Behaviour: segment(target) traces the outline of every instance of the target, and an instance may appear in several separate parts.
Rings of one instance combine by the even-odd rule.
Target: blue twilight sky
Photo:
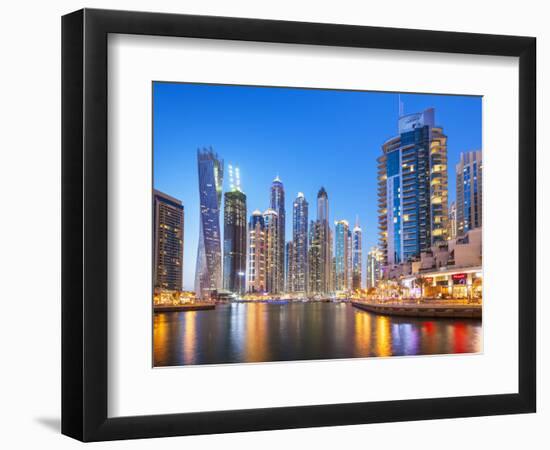
[[[225,163],[224,191],[229,187],[227,164],[240,167],[242,189],[247,196],[248,216],[256,209],[263,211],[268,207],[271,182],[278,174],[284,185],[286,196],[286,239],[290,240],[292,229],[292,203],[298,192],[303,192],[310,206],[310,220],[316,216],[316,194],[323,185],[329,196],[331,222],[345,218],[353,225],[358,214],[363,231],[363,256],[365,260],[368,250],[377,243],[377,228],[376,159],[381,153],[381,146],[384,141],[397,134],[399,103],[397,93],[215,85],[155,82],[153,86],[154,168],[154,188],[182,200],[185,210],[184,251],[184,289],[193,289],[199,229],[199,206],[196,152],[198,147],[212,146]],[[448,137],[449,185],[449,202],[455,199],[455,166],[461,152],[482,148],[482,97],[439,95],[401,94],[405,114],[435,107],[435,120]]]

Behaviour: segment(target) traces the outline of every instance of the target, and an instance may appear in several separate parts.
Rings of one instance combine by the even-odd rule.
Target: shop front
[[[451,275],[452,284],[451,282],[452,290],[452,298],[459,299],[464,299],[469,298],[470,289],[468,283],[468,274],[464,273],[460,273]]]
[[[478,300],[482,298],[482,274],[480,268],[470,268],[462,271],[450,270],[435,272],[425,273],[419,276],[416,280],[416,284],[423,287],[421,296],[424,298],[443,299],[457,299]]]

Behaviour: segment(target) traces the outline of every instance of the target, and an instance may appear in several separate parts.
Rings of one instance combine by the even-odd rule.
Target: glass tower
[[[350,241],[349,223],[345,220],[335,221],[335,250],[334,254],[335,264],[335,291],[345,291],[349,290],[349,285],[350,275],[349,270],[350,252],[351,248]]]
[[[223,162],[211,148],[197,150],[200,210],[200,226],[195,281],[196,296],[201,299],[208,299],[215,295],[221,286],[222,277],[221,266],[221,248],[220,213],[223,179]]]
[[[353,230],[352,255],[352,288],[355,290],[362,288],[362,230],[359,224],[359,219],[357,216],[355,226]]]
[[[482,226],[482,151],[471,151],[469,152],[461,153],[459,162],[456,166],[456,217],[457,235],[461,236],[465,234],[470,230]]]
[[[435,113],[433,109],[428,109],[421,113],[409,114],[399,118],[399,134],[385,142],[382,147],[383,155],[378,158],[378,195],[379,241],[385,264],[394,265],[418,259],[421,252],[428,251],[433,247],[443,243],[447,240],[448,202],[447,151],[447,138],[440,127],[435,127]]]
[[[279,269],[276,281],[276,292],[281,292],[284,288],[284,282],[285,276],[284,272],[285,262],[285,219],[285,193],[283,184],[278,175],[271,184],[270,201],[270,208],[277,212],[278,218],[278,243],[277,247],[278,259],[278,265]]]
[[[265,250],[266,272],[266,291],[270,293],[279,293],[281,284],[280,282],[281,278],[280,274],[282,268],[280,265],[280,250],[278,232],[279,234],[279,217],[277,211],[270,208],[264,212],[263,217],[265,225],[266,241]]]
[[[234,188],[233,190],[224,194],[224,241],[223,280],[223,286],[225,290],[242,295],[245,291],[246,260],[247,236],[247,218],[246,195],[239,188]]]
[[[329,204],[328,195],[323,186],[320,190],[318,193],[317,201],[318,222],[320,223],[321,231],[320,237],[321,239],[321,255],[320,265],[322,277],[321,282],[322,293],[330,293],[333,289],[333,283],[332,279],[333,275],[332,264],[332,234],[329,221]]]
[[[294,267],[294,278],[292,288],[292,292],[306,293],[308,284],[308,203],[305,198],[303,193],[299,192],[293,204],[293,237]]]
[[[346,266],[347,272],[346,287],[347,290],[351,290],[353,281],[353,236],[351,228],[348,227],[347,250]]]

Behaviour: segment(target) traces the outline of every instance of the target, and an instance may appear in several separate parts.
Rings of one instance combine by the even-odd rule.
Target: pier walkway
[[[444,301],[429,303],[408,303],[392,302],[376,303],[364,301],[352,301],[353,307],[378,314],[400,316],[424,317],[437,318],[471,318],[480,319],[482,316],[482,304],[454,304],[451,302],[445,303]]]

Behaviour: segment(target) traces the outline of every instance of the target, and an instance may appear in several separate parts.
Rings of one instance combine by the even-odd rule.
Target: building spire
[[[360,216],[356,215],[356,219],[355,224],[354,231],[361,231],[361,229],[359,221],[359,217]]]

